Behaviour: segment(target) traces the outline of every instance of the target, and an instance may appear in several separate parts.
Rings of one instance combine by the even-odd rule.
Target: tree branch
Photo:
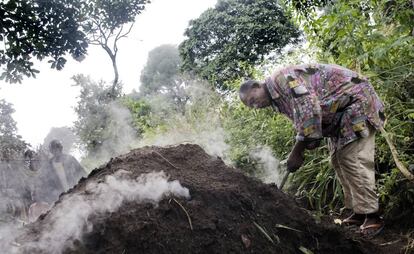
[[[101,35],[102,36],[98,37],[102,39],[103,37],[103,41],[101,41],[101,44],[103,44],[107,45],[109,37],[107,37],[101,26],[100,22],[99,24],[96,20],[92,21],[97,25],[97,29],[98,28]]]
[[[380,130],[388,145],[390,149],[392,156],[397,167],[406,178],[411,181],[414,181],[414,176],[405,166],[399,159],[397,150],[394,145],[389,135],[382,126],[381,128],[380,126]]]
[[[131,31],[135,23],[135,21],[133,21],[130,26],[127,32],[117,38],[118,40],[122,38],[127,36]]]

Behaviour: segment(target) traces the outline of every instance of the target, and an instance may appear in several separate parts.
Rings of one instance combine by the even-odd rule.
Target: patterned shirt
[[[367,79],[355,72],[337,65],[329,64],[305,64],[286,67],[277,71],[266,79],[266,85],[272,99],[273,108],[289,117],[294,123],[297,134],[296,139],[300,141],[309,141],[316,140],[326,137],[330,137],[332,146],[336,150],[357,139],[368,135],[368,123],[378,130],[383,124],[383,105],[374,89]]]

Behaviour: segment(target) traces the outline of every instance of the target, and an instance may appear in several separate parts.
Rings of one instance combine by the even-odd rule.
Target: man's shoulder
[[[74,162],[74,161],[78,162],[76,158],[73,156],[69,154],[62,154],[62,160],[66,162]]]
[[[290,65],[279,68],[274,71],[271,76],[274,78],[283,77],[289,77],[289,76],[294,78],[301,75],[306,74],[310,74],[314,73],[319,70],[325,68],[329,65],[317,63],[307,63],[305,64]]]

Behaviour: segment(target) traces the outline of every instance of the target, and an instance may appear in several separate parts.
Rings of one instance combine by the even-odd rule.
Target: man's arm
[[[75,179],[76,177],[76,181],[77,181],[82,177],[88,176],[87,175],[86,171],[77,160],[76,158],[70,155],[68,155],[68,157],[70,160],[70,164],[72,165],[74,172],[73,171]]]
[[[289,155],[287,162],[287,168],[289,172],[295,172],[296,170],[300,168],[304,161],[304,154],[305,148],[306,146],[304,141],[296,141],[296,142],[290,154]]]
[[[287,161],[287,168],[290,172],[294,172],[301,167],[304,161],[304,153],[305,149],[312,150],[320,146],[320,140],[315,140],[313,141],[296,141],[296,142],[291,152]]]
[[[322,122],[322,114],[319,100],[317,96],[315,95],[312,87],[307,85],[302,79],[299,79],[289,82],[290,92],[290,98],[293,111],[295,128],[297,132],[296,142],[289,156],[287,164],[288,170],[292,172],[296,171],[297,169],[301,167],[304,161],[304,153],[305,149],[311,150],[317,148],[320,144],[321,139],[323,138],[321,122]]]

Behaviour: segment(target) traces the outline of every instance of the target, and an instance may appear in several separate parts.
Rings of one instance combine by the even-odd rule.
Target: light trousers
[[[354,141],[335,151],[331,151],[331,162],[336,172],[338,178],[343,188],[345,207],[352,210],[356,213],[361,214],[366,214],[378,212],[378,197],[376,192],[375,179],[375,166],[374,162],[375,144],[375,129],[371,126],[369,126],[369,135]]]

